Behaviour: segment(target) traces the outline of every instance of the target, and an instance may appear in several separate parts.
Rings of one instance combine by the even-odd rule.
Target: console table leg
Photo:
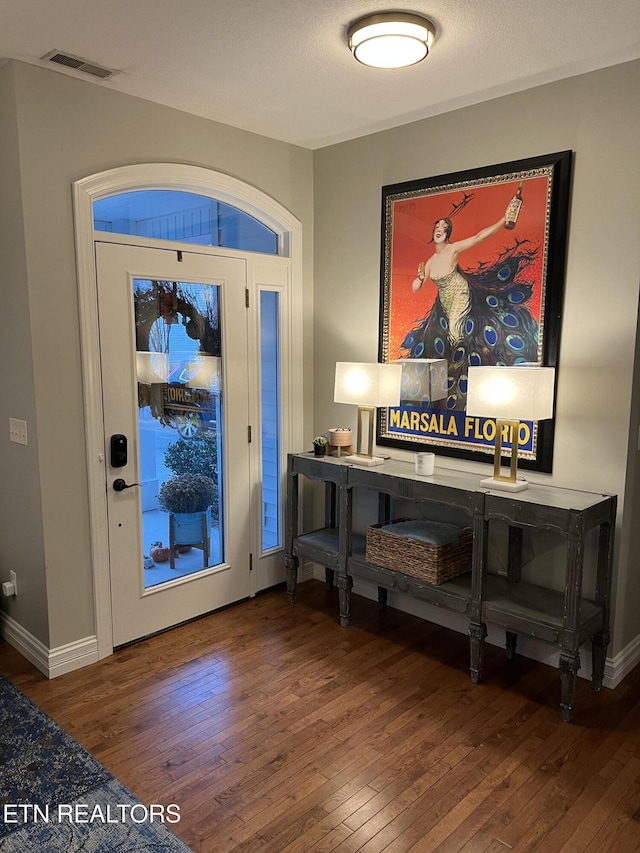
[[[339,603],[340,623],[341,627],[348,627],[350,620],[350,593],[353,583],[351,576],[338,575],[337,580],[337,585],[339,592]]]
[[[513,632],[506,631],[506,656],[508,660],[513,660],[515,656],[516,652],[517,638],[517,634]]]
[[[297,573],[298,571],[298,558],[291,555],[285,555],[285,564],[287,591],[288,601],[290,605],[295,604],[296,600]]]
[[[580,666],[580,659],[579,655],[574,655],[562,652],[560,656],[561,686],[561,711],[562,719],[567,722],[571,720],[575,699],[575,694],[577,677],[577,673]]]
[[[388,596],[388,590],[384,587],[378,586],[378,600],[379,610],[383,610],[386,609]]]
[[[592,637],[592,687],[596,692],[601,689],[603,679],[607,648],[610,641],[610,635],[607,629]]]
[[[334,577],[334,570],[330,568],[326,567],[325,570],[325,584],[327,592],[331,592],[333,587]]]
[[[482,664],[484,640],[487,634],[487,629],[485,623],[472,623],[469,628],[470,646],[470,673],[471,679],[474,684],[479,684],[482,678]]]

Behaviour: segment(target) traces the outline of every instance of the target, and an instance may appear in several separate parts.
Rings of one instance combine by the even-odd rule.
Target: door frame
[[[303,427],[302,405],[294,403],[303,399],[303,373],[302,226],[298,219],[272,198],[254,187],[228,175],[209,169],[181,164],[159,163],[125,166],[98,173],[73,182],[74,216],[83,384],[92,573],[97,647],[99,660],[113,654],[110,578],[108,551],[107,500],[105,485],[106,463],[97,300],[97,278],[94,243],[98,239],[136,245],[158,246],[160,241],[94,232],[92,204],[96,200],[127,191],[158,189],[190,192],[217,199],[234,206],[259,220],[278,235],[278,256],[255,255],[255,261],[273,261],[282,267],[287,290],[286,311],[282,317],[284,347],[282,354],[282,425],[281,482],[284,495],[286,454],[302,447]],[[248,273],[247,285],[251,294],[257,299],[260,280]],[[250,399],[255,400],[256,394],[252,387]],[[240,253],[252,259],[254,253]],[[250,262],[248,270],[259,265]],[[256,516],[252,505],[252,519]]]

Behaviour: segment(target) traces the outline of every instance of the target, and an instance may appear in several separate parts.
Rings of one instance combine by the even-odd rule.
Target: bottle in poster
[[[505,229],[512,230],[515,226],[523,204],[522,193],[523,182],[520,182],[515,195],[510,202],[505,215]]]

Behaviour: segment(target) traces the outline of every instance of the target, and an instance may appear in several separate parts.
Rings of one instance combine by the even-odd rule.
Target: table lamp
[[[481,484],[489,488],[517,492],[528,488],[528,482],[523,478],[516,478],[518,449],[519,422],[550,419],[553,415],[555,368],[529,365],[510,366],[470,366],[468,372],[468,380],[466,410],[467,415],[496,419],[496,439],[493,477],[481,480]],[[510,471],[508,475],[502,475],[500,465],[504,433],[511,434],[511,454]]]
[[[376,407],[398,406],[400,402],[402,367],[398,364],[372,363],[352,363],[336,362],[334,397],[334,402],[358,405],[358,418],[356,448],[356,454],[347,457],[349,462],[369,466],[382,464],[385,458],[373,455],[373,431]],[[363,421],[366,413],[369,417],[368,442],[366,452],[361,451],[363,431]]]

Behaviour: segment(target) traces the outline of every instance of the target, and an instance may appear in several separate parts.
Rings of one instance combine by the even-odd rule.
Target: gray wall
[[[306,340],[311,343],[312,152],[222,125],[37,67],[14,62],[0,69],[1,149],[3,182],[0,243],[3,248],[3,293],[9,288],[13,316],[1,343],[5,364],[20,362],[0,405],[5,429],[9,415],[28,420],[30,440],[28,449],[0,440],[0,465],[9,464],[13,477],[0,480],[0,573],[5,581],[11,566],[28,582],[31,592],[1,606],[48,647],[54,648],[95,634],[90,561],[82,388],[71,186],[76,179],[114,167],[145,162],[176,162],[212,168],[239,178],[268,194],[296,215],[303,224]],[[310,353],[304,378],[310,396],[312,385]]]
[[[640,62],[633,62],[541,87],[317,151],[314,158],[315,215],[314,324],[314,432],[319,433],[336,424],[356,426],[353,412],[332,402],[333,366],[336,360],[377,360],[378,330],[381,186],[569,149],[574,151],[574,177],[569,227],[566,284],[561,334],[553,475],[531,475],[563,487],[618,493],[621,504],[618,526],[619,565],[614,643],[609,653],[619,651],[639,634],[640,580],[633,557],[639,546],[638,489],[635,477],[639,407],[632,397],[640,268],[640,113],[637,108],[640,88]],[[487,465],[442,458],[442,464],[488,474]],[[410,458],[406,452],[392,450],[394,456]],[[627,465],[633,478],[626,484]]]
[[[0,399],[0,557],[0,582],[8,581],[10,569],[16,570],[21,595],[14,600],[2,599],[3,605],[23,627],[44,644],[48,645],[48,617],[47,613],[44,545],[39,468],[35,388],[30,321],[32,308],[27,282],[28,261],[26,253],[21,196],[21,179],[19,167],[19,138],[16,116],[16,102],[11,68],[5,67],[0,73],[0,173],[3,177],[0,195],[0,291],[5,312],[0,339],[0,362],[3,366]],[[9,420],[12,416],[28,423],[28,446],[8,442]]]

